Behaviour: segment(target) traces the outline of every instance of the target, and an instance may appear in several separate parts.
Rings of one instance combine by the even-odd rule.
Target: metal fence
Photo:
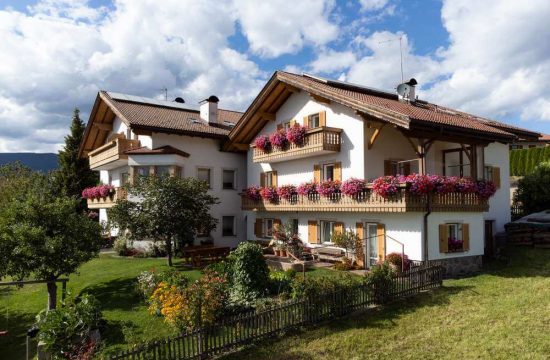
[[[431,265],[426,267],[416,267],[395,277],[392,285],[387,289],[375,289],[361,284],[348,289],[327,293],[312,299],[291,300],[279,305],[261,310],[252,310],[222,319],[214,325],[201,328],[175,336],[139,345],[110,357],[111,360],[130,359],[167,359],[171,360],[204,359],[227,352],[238,347],[258,340],[276,337],[282,332],[338,318],[360,310],[364,310],[381,302],[392,301],[397,299],[414,295],[425,290],[440,287],[442,283],[443,273],[443,267],[436,265]]]

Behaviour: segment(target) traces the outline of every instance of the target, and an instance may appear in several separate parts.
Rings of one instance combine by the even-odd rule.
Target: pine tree
[[[84,158],[79,158],[78,153],[79,147],[84,135],[85,126],[79,116],[80,110],[75,107],[70,130],[70,134],[65,137],[65,145],[63,150],[59,151],[59,168],[55,176],[58,190],[62,194],[68,196],[76,197],[80,198],[83,189],[87,187],[96,185],[99,180],[98,174],[90,169],[88,159]],[[82,199],[80,210],[86,209],[85,201]]]

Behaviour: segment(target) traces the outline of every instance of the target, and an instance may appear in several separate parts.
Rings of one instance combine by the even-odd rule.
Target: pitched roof
[[[157,155],[174,154],[179,155],[185,157],[189,157],[190,155],[184,151],[168,145],[153,149],[146,147],[142,147],[125,151],[124,153],[128,155]]]
[[[435,131],[445,129],[449,132],[458,132],[466,136],[472,136],[502,141],[510,141],[518,136],[538,137],[540,134],[499,122],[423,101],[417,101],[413,103],[399,100],[397,94],[387,92],[354,84],[331,80],[305,74],[301,75],[286,72],[276,71],[231,132],[230,137],[231,141],[237,144],[247,143],[261,128],[261,114],[268,112],[275,112],[280,105],[290,96],[290,92],[301,90],[306,91],[312,95],[342,104],[378,120],[391,123],[404,130],[426,128]],[[288,88],[286,96],[284,89],[279,91],[280,95],[274,96],[276,100],[270,101],[269,94],[276,93],[281,85]],[[247,126],[248,122],[259,123]],[[225,148],[231,148],[230,144]]]

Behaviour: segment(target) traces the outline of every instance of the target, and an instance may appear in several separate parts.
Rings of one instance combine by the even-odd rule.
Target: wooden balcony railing
[[[268,153],[253,146],[253,162],[258,163],[262,162],[267,163],[277,162],[331,153],[339,152],[341,147],[341,135],[342,129],[326,127],[320,127],[307,130],[303,145],[297,145],[290,142],[285,149],[272,148]]]
[[[133,140],[118,138],[88,153],[89,159],[91,169],[97,169],[113,163],[116,167],[123,164],[116,164],[122,160],[127,160],[127,155],[123,153],[127,150],[138,148],[140,144],[139,140]]]
[[[413,195],[401,189],[399,193],[389,198],[384,198],[369,191],[364,192],[353,198],[339,194],[334,194],[329,197],[325,197],[315,194],[307,196],[294,194],[290,200],[280,199],[275,203],[262,199],[255,201],[243,195],[242,200],[242,209],[254,211],[277,211],[284,212],[289,211],[318,212],[387,212],[393,213],[404,212],[426,212],[429,200],[431,211],[444,212],[482,212],[488,210],[488,201],[480,198],[474,194],[451,193],[447,194],[424,196]]]
[[[109,208],[113,207],[118,200],[122,200],[126,199],[127,194],[124,188],[120,187],[115,188],[115,194],[104,198],[92,199],[87,199],[87,204],[89,209],[96,209]]]

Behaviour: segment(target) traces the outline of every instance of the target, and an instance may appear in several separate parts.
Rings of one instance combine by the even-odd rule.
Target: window
[[[515,144],[511,144],[510,146],[510,150],[521,149],[523,149],[523,146],[521,145]]]
[[[139,166],[135,168],[135,171],[138,176],[149,176],[150,172],[150,166]]]
[[[282,127],[285,131],[289,129],[290,129],[291,125],[291,123],[289,120],[288,122],[284,122],[282,125]]]
[[[448,240],[448,248],[450,252],[457,251],[463,251],[463,233],[462,224],[458,223],[446,223],[447,228]]]
[[[493,167],[491,166],[484,166],[484,179],[489,181],[493,181]]]
[[[299,220],[297,219],[291,219],[292,229],[292,234],[294,235],[298,235],[299,233]]]
[[[263,233],[264,237],[271,237],[273,234],[274,223],[274,219],[264,219],[263,227],[264,225]]]
[[[222,219],[222,236],[235,236],[235,217],[233,216],[223,216]]]
[[[236,188],[235,183],[235,177],[236,171],[234,170],[223,170],[222,179],[222,188],[225,189],[234,189]]]
[[[411,165],[412,161],[389,160],[385,160],[385,168],[384,175],[391,175],[395,176],[400,175],[409,175],[411,172]]]
[[[209,188],[212,188],[211,183],[211,169],[207,168],[198,168],[197,172],[197,176],[198,180],[203,181],[207,183]]]
[[[275,179],[276,173],[272,171],[268,172],[266,172],[262,174],[263,178],[263,185],[261,186],[271,187],[276,186],[274,179]]]
[[[330,243],[334,232],[334,228],[335,222],[331,221],[320,221],[320,237],[321,243]]]
[[[131,129],[129,128],[127,128],[126,131],[126,139],[131,139],[132,135]]]
[[[121,185],[125,185],[129,183],[129,173],[121,173]]]
[[[311,128],[315,128],[320,126],[320,117],[318,113],[317,114],[313,114],[308,116],[308,127]]]
[[[323,165],[323,180],[325,181],[334,179],[334,164],[327,164]]]
[[[156,166],[155,173],[158,176],[169,176],[170,174],[170,166],[162,165],[164,166]]]

